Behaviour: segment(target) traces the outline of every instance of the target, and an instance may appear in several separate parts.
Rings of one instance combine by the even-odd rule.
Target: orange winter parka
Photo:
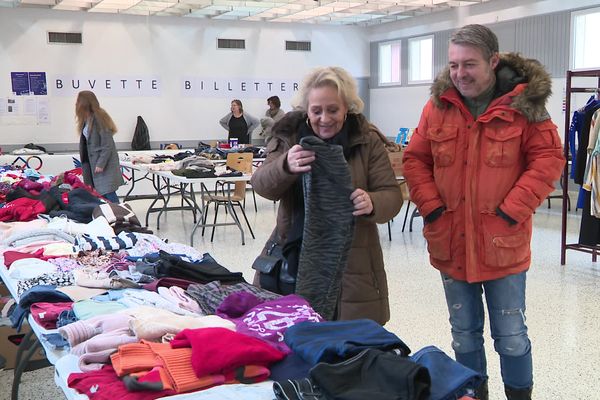
[[[565,162],[558,133],[545,108],[546,101],[551,92],[551,79],[538,62],[512,54],[501,54],[501,61],[496,70],[497,85],[506,85],[502,78],[517,82],[491,101],[486,111],[475,119],[469,111],[460,95],[453,85],[448,70],[442,71],[432,86],[432,96],[424,108],[419,124],[404,155],[404,173],[410,189],[410,197],[424,217],[440,207],[446,207],[441,216],[424,226],[423,233],[426,239],[432,266],[458,280],[476,282],[495,279],[528,270],[531,258],[530,243],[532,231],[532,214],[554,188],[554,183],[560,176]],[[516,223],[512,224],[497,214],[499,209]]]

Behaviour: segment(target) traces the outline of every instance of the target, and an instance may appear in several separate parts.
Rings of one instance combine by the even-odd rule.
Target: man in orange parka
[[[419,124],[404,155],[404,173],[410,189],[411,199],[424,217],[423,233],[427,241],[431,264],[441,272],[450,317],[455,355],[457,361],[487,376],[486,359],[483,344],[484,309],[482,298],[484,292],[490,320],[491,333],[500,356],[502,376],[507,399],[531,399],[533,381],[531,347],[525,323],[525,297],[526,275],[531,259],[530,242],[532,230],[532,214],[554,188],[554,182],[560,177],[564,162],[560,139],[545,107],[551,88],[551,78],[538,61],[524,58],[517,54],[499,54],[497,37],[492,31],[482,25],[467,25],[454,32],[450,39],[448,67],[438,75],[431,89],[432,96],[424,108]],[[488,399],[487,380],[476,392],[480,399]]]

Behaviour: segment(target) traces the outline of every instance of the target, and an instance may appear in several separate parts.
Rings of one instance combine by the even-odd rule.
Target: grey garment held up
[[[342,146],[328,144],[315,136],[300,139],[300,143],[304,149],[316,152],[316,159],[311,165],[311,172],[303,175],[303,184],[305,215],[302,246],[300,255],[296,285],[296,293],[304,297],[323,318],[329,320],[334,319],[341,289],[342,275],[347,263],[347,259],[353,238],[354,227],[353,204],[349,197],[353,191],[349,167],[344,157]]]

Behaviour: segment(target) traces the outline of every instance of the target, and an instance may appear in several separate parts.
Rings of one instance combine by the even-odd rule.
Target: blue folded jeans
[[[435,346],[428,346],[418,351],[409,357],[413,361],[422,366],[426,367],[429,372],[431,379],[430,400],[453,400],[461,397],[466,394],[471,394],[484,382],[485,378],[479,373],[455,361]]]

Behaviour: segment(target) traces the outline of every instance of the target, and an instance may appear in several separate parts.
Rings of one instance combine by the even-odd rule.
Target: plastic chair
[[[227,153],[226,165],[229,169],[239,171],[245,174],[252,174],[253,170],[253,153]],[[225,194],[223,188],[224,188],[225,180],[218,180],[215,185],[215,194],[217,194],[218,188],[221,187],[222,194]],[[249,182],[247,182],[251,189],[252,193],[255,212],[257,212],[257,205],[256,200],[255,193]],[[243,202],[244,210],[245,208],[245,196]]]
[[[247,181],[241,181],[229,182],[225,180],[220,182],[222,194],[218,196],[215,188],[215,195],[205,195],[205,206],[203,212],[203,224],[206,226],[207,212],[211,203],[215,204],[215,212],[211,236],[211,243],[214,239],[215,225],[217,221],[219,207],[224,205],[226,212],[230,211],[235,221],[239,224],[239,219],[235,210],[234,206],[239,207],[253,239],[255,236],[245,213],[242,203],[245,202]],[[253,155],[250,153],[229,153],[227,156],[227,166],[234,170],[240,171],[246,174],[252,172],[252,163]],[[205,230],[205,226],[203,226],[202,235],[204,235]],[[233,184],[233,190],[230,189]],[[227,190],[224,189],[227,185]]]
[[[404,180],[403,175],[402,156],[403,156],[402,152],[388,152],[388,157],[398,183],[402,190],[402,185],[404,185],[406,181]],[[387,222],[388,234],[389,239],[391,242],[391,222],[393,219]]]

